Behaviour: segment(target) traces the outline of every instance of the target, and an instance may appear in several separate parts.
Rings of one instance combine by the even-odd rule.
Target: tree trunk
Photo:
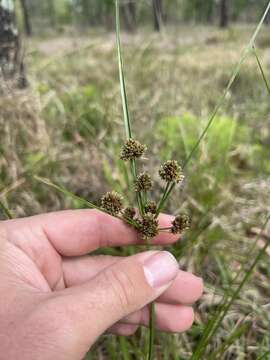
[[[50,20],[50,23],[53,29],[54,27],[55,29],[57,21],[56,20],[56,15],[54,3],[54,0],[48,0],[48,8]]]
[[[92,21],[91,17],[92,13],[91,8],[93,7],[89,4],[91,3],[87,0],[83,0],[82,3],[83,16],[85,20],[85,22],[87,25],[91,25]]]
[[[228,25],[228,1],[226,0],[221,0],[220,7],[220,27],[222,28],[226,28]]]
[[[162,4],[162,0],[152,0],[153,9],[154,19],[154,27],[155,31],[160,31],[161,29],[162,24],[163,20],[163,13]]]
[[[125,5],[123,14],[124,16],[124,22],[125,26],[128,31],[132,32],[135,30],[136,22],[136,7],[134,2],[131,1]]]
[[[27,36],[31,36],[32,34],[32,27],[31,25],[29,12],[27,4],[27,0],[20,0],[21,4],[22,11],[23,15],[23,19],[25,32]]]
[[[208,5],[207,9],[206,20],[208,24],[212,24],[213,22],[213,21],[214,5],[213,0],[209,0],[211,1],[208,1]]]

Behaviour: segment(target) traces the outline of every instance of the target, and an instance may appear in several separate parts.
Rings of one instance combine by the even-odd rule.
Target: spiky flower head
[[[157,235],[158,233],[158,221],[155,216],[156,215],[149,213],[144,214],[138,223],[138,229],[141,235],[143,240],[147,241],[151,239]]]
[[[182,215],[177,215],[173,221],[172,224],[171,232],[174,234],[179,234],[186,230],[190,228],[190,218],[185,214],[180,214]]]
[[[175,182],[179,183],[179,182],[183,181],[184,177],[182,173],[182,169],[178,162],[174,160],[168,160],[162,165],[161,166],[159,172],[160,177],[167,182]]]
[[[132,139],[130,139],[126,141],[126,142],[122,147],[121,151],[120,158],[125,161],[132,160],[139,158],[143,155],[146,150],[146,146],[141,144],[139,141]]]
[[[126,207],[123,211],[122,213],[123,219],[130,220],[131,220],[135,217],[136,213],[136,210],[134,208],[130,207]]]
[[[151,189],[153,185],[152,179],[150,175],[145,172],[142,172],[137,178],[135,182],[135,191],[138,192],[143,191],[147,191]]]
[[[153,201],[148,202],[145,206],[145,212],[147,213],[156,214],[157,210],[157,204]]]
[[[111,215],[115,216],[119,214],[123,207],[122,196],[117,193],[118,192],[113,191],[112,192],[108,192],[104,195],[102,196],[101,201],[101,208],[107,212]]]

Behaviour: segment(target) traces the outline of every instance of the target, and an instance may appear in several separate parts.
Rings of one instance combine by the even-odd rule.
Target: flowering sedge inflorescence
[[[111,215],[120,218],[138,231],[144,241],[148,241],[155,237],[160,231],[168,231],[174,234],[180,234],[190,226],[190,221],[187,215],[183,214],[177,215],[169,228],[159,228],[158,217],[160,210],[160,203],[158,204],[152,201],[148,201],[148,192],[153,188],[153,182],[151,177],[147,172],[143,172],[138,175],[136,173],[136,178],[134,182],[134,191],[137,196],[140,196],[142,207],[138,210],[132,207],[128,207],[124,208],[122,196],[114,191],[106,193],[101,199],[101,209]],[[172,185],[183,183],[184,177],[181,167],[176,160],[168,160],[159,168],[159,176],[166,184],[167,189]],[[126,161],[133,161],[137,160],[143,156],[147,148],[138,141],[133,139],[128,139],[122,147],[120,157],[121,160]],[[166,189],[163,198],[166,194]]]

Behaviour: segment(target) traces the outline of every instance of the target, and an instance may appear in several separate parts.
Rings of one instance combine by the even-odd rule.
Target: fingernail
[[[178,272],[179,268],[177,261],[171,253],[164,251],[153,255],[145,260],[144,265],[144,270],[145,276],[147,281],[151,287],[156,288],[163,286],[171,282],[176,276]]]

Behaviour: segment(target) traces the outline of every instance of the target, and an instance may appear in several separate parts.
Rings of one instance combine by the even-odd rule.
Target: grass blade
[[[269,94],[270,96],[270,86],[268,82],[264,71],[260,60],[259,58],[256,50],[255,47],[253,47],[253,51],[259,68],[264,82],[266,87]]]
[[[119,5],[119,1],[115,0],[116,24],[116,35],[117,51],[118,59],[119,75],[121,94],[123,111],[125,131],[127,140],[132,138],[132,131],[130,117],[129,113],[127,96],[126,89],[125,79],[123,67],[123,62],[121,45],[120,34],[120,24]],[[137,166],[135,160],[130,160],[131,173],[132,173],[134,183],[137,178]],[[138,207],[141,215],[144,213],[144,208],[141,193],[138,193],[136,197]]]
[[[252,52],[254,45],[254,43],[263,25],[265,19],[270,9],[270,0],[262,17],[251,38],[249,42],[243,50],[240,59],[232,73],[228,83],[223,93],[219,99],[214,110],[210,116],[206,126],[192,149],[186,159],[183,165],[184,170],[191,160],[193,156],[198,149],[202,141],[205,137],[208,131],[212,124],[215,119],[218,112],[225,102],[227,95],[235,81],[239,73],[244,62],[248,56]],[[175,186],[175,184],[172,184],[165,197],[159,211],[163,211],[162,210]]]
[[[268,355],[270,355],[270,350],[268,351],[266,351],[263,355],[256,359],[259,360],[267,360],[268,359]]]
[[[207,324],[202,337],[199,342],[190,360],[197,360],[201,359],[206,349],[207,345],[215,334],[232,305],[239,295],[244,286],[247,282],[252,274],[255,268],[263,256],[270,245],[270,236],[264,246],[258,253],[253,262],[246,273],[236,289],[231,296],[225,295],[225,299],[216,312],[212,319]],[[270,215],[268,214],[267,218],[261,229],[260,234],[256,238],[255,243],[265,229],[270,220]],[[234,279],[234,281],[237,279],[242,271],[242,267]]]
[[[120,24],[119,5],[119,1],[117,0],[115,1],[116,9],[116,31],[117,51],[118,57],[119,75],[121,91],[124,120],[126,134],[126,138],[128,139],[132,138],[132,132],[130,118],[129,114],[127,97],[126,90],[125,80],[123,68],[123,63],[121,46],[120,33]]]
[[[13,217],[13,216],[10,211],[4,204],[1,200],[0,203],[0,208],[7,219],[12,219]]]
[[[213,122],[216,117],[217,113],[224,103],[227,95],[229,91],[236,79],[244,62],[254,47],[254,43],[268,13],[270,8],[270,0],[262,17],[251,38],[247,46],[243,49],[242,54],[239,61],[236,66],[226,87],[224,92],[220,98],[212,114],[211,115],[205,128],[186,159],[183,168],[185,168],[190,161],[194,154],[197,150],[201,142],[204,138]]]
[[[241,338],[242,335],[246,333],[246,332],[250,327],[252,325],[244,322],[240,326],[236,326],[236,327],[232,332],[224,341],[220,347],[215,351],[212,354],[209,358],[208,360],[211,360],[220,359],[221,357],[226,351],[236,340]]]
[[[150,329],[149,338],[148,351],[147,360],[151,360],[153,357],[154,340],[155,334],[155,304],[153,301],[150,306]]]
[[[78,201],[84,206],[88,208],[95,209],[99,210],[105,212],[97,206],[89,202],[89,201],[74,194],[62,187],[53,183],[48,179],[43,178],[38,176],[34,176],[34,179],[54,189],[72,199]]]

